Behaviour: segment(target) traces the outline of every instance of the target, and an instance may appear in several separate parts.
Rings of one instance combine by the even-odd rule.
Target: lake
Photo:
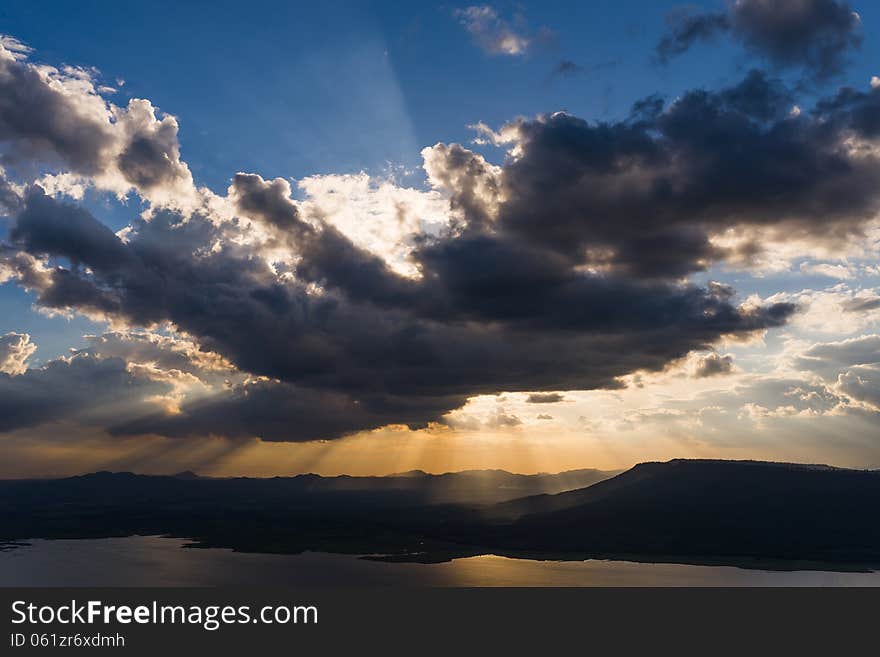
[[[880,586],[880,572],[846,573],[820,571],[778,571],[750,570],[727,566],[708,566],[597,560],[577,561],[538,561],[485,555],[436,564],[388,563],[364,560],[353,556],[322,553],[283,555],[239,553],[224,549],[185,549],[186,540],[151,536],[70,540],[33,540],[25,547],[0,551],[0,586],[217,586],[266,585],[305,587],[446,586]]]

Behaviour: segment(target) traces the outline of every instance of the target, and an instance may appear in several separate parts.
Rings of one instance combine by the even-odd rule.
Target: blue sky
[[[665,64],[657,63],[655,47],[681,16],[719,15],[729,6],[721,0],[687,3],[653,1],[504,3],[484,5],[390,2],[351,3],[195,2],[110,3],[6,1],[0,9],[0,35],[10,35],[31,49],[9,66],[50,65],[72,90],[80,73],[90,88],[82,96],[122,118],[132,99],[147,99],[158,112],[143,123],[151,136],[167,113],[180,128],[162,154],[180,185],[156,191],[113,170],[84,172],[48,158],[22,164],[16,150],[42,136],[5,134],[0,106],[0,151],[11,177],[33,166],[42,173],[79,175],[80,193],[63,181],[47,193],[56,203],[76,205],[126,240],[149,235],[138,214],[152,219],[165,210],[225,228],[189,255],[248,246],[231,265],[247,271],[255,260],[268,267],[276,290],[296,280],[299,254],[244,206],[245,184],[281,194],[295,215],[336,231],[393,268],[412,254],[413,247],[459,219],[455,184],[442,177],[446,144],[460,144],[491,170],[487,177],[501,181],[520,157],[525,138],[475,132],[473,125],[537,127],[557,110],[588,121],[584,130],[625,120],[635,102],[657,93],[671,106],[691,91],[733,88],[755,67],[794,89],[791,122],[845,85],[867,92],[880,62],[880,6],[852,1],[862,44],[842,50],[844,66],[828,79],[814,78],[798,63],[780,68],[733,30],[691,46]],[[880,287],[876,217],[866,217],[839,243],[810,227],[804,234],[764,232],[748,217],[710,235],[720,252],[746,238],[762,245],[762,256],[753,262],[719,255],[679,277],[663,277],[661,292],[692,286],[709,290],[716,281],[734,287],[738,313],[778,302],[801,308],[785,325],[746,335],[720,334],[665,364],[621,370],[614,383],[561,388],[559,403],[536,415],[519,381],[467,388],[460,403],[445,400],[443,430],[383,416],[325,447],[304,439],[267,438],[254,428],[255,446],[217,449],[248,453],[244,461],[224,461],[211,472],[273,472],[319,464],[325,471],[372,472],[485,466],[527,470],[589,465],[617,467],[649,457],[730,454],[846,463],[880,462],[880,448],[869,441],[880,413],[874,400],[875,361],[846,362],[836,371],[814,369],[833,343],[876,338],[880,313],[874,306]],[[276,377],[272,362],[286,360],[285,352],[258,359],[209,330],[187,329],[185,317],[157,314],[156,325],[146,326],[138,313],[102,313],[84,305],[40,303],[23,282],[0,283],[0,337],[27,335],[28,353],[7,378],[10,386],[61,367],[58,357],[85,346],[98,363],[121,357],[146,390],[137,413],[160,402],[170,416],[222,402],[263,376]],[[514,52],[499,51],[468,23],[468,12],[487,14],[514,38]],[[152,372],[164,360],[142,361],[145,341],[193,359],[187,368]],[[198,461],[170,463],[159,456],[175,430],[165,427],[154,437],[151,468],[198,469]],[[34,250],[41,263],[91,282],[94,272],[81,270],[68,256]],[[230,360],[227,384],[219,383],[195,354],[199,349]],[[76,436],[110,433],[119,429],[64,416]],[[0,219],[0,239],[13,243],[9,230],[22,220],[11,215]],[[124,348],[114,338],[87,339],[110,331],[133,332]],[[21,189],[47,179],[22,174],[11,181]],[[725,376],[701,376],[708,358]],[[168,383],[183,370],[200,383]],[[37,422],[20,430],[44,436],[46,428]],[[231,283],[205,278],[213,294]],[[84,456],[61,469],[95,465]],[[181,232],[168,230],[165,246],[173,247]],[[841,6],[842,0],[810,0],[808,4]],[[828,447],[815,437],[820,434],[840,438]],[[193,454],[216,448],[196,441]],[[111,278],[100,282],[105,291],[121,283]],[[320,337],[306,343],[323,355]],[[491,192],[477,193],[492,211]],[[112,448],[113,459],[138,469]],[[240,331],[254,331],[246,313]],[[304,385],[280,375],[279,385]],[[395,378],[397,366],[376,375]],[[544,450],[551,433],[557,448]],[[24,459],[21,445],[9,452]],[[866,313],[849,313],[860,302]]]
[[[108,3],[96,0],[73,3],[9,0],[0,11],[0,29],[31,45],[42,61],[97,67],[107,81],[126,80],[119,97],[144,97],[180,119],[182,148],[198,182],[221,192],[235,170],[258,171],[267,176],[301,177],[321,172],[380,171],[389,163],[413,167],[420,164],[419,149],[439,141],[466,141],[471,136],[465,126],[480,121],[496,126],[514,117],[564,109],[584,118],[597,119],[623,117],[634,101],[656,92],[672,98],[686,89],[730,83],[756,62],[731,44],[716,43],[685,54],[669,67],[657,67],[651,60],[652,49],[663,31],[665,14],[683,3],[643,1],[550,2],[496,4],[499,14],[511,20],[521,14],[526,31],[551,30],[553,35],[522,58],[492,55],[479,51],[452,13],[459,5],[398,2],[322,3],[232,2],[194,2]],[[880,44],[868,38],[841,81],[863,86],[874,72]],[[599,70],[567,78],[551,75],[561,59]],[[858,7],[866,26],[880,22],[877,7]],[[686,4],[718,8],[719,1]]]

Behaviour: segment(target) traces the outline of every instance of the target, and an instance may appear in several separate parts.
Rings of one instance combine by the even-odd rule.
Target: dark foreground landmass
[[[388,477],[319,477],[208,479],[185,474],[170,478],[106,472],[59,480],[0,481],[0,545],[32,538],[84,538],[160,534],[193,539],[196,547],[226,547],[241,551],[295,553],[310,550],[366,555],[375,559],[428,562],[487,553],[538,559],[608,558],[789,568],[817,567],[847,570],[880,567],[880,472],[764,462],[679,460],[662,463],[644,463],[618,475],[589,469],[553,475],[515,475],[495,470],[431,476],[418,472]]]

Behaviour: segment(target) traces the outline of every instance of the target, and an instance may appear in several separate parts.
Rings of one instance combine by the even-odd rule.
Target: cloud
[[[105,270],[124,266],[126,257],[124,246],[113,232],[103,224],[97,221],[86,211],[72,204],[59,203],[47,196],[41,188],[35,186],[29,192],[10,232],[11,240],[33,255],[64,254],[75,266],[82,265]]]
[[[533,393],[528,395],[526,402],[532,404],[549,404],[561,402],[565,400],[564,396],[559,393]]]
[[[180,405],[181,415],[122,424],[118,431],[141,430],[177,434],[213,427],[239,432],[230,422],[213,425],[213,419],[239,412],[252,419],[259,414],[246,409],[273,406],[290,412],[264,433],[255,421],[250,431],[274,439],[306,439],[290,425],[297,412],[308,412],[315,421],[302,424],[311,439],[336,437],[343,430],[354,431],[397,422],[416,427],[437,420],[472,395],[501,390],[537,390],[564,387],[619,387],[618,377],[638,369],[656,369],[696,348],[704,348],[722,335],[782,324],[793,309],[787,305],[739,310],[723,295],[693,287],[578,274],[554,255],[491,236],[458,237],[452,234],[428,242],[415,251],[423,276],[419,281],[401,277],[329,226],[310,226],[282,204],[235,199],[263,224],[278,225],[281,215],[300,260],[291,272],[279,272],[255,254],[244,224],[214,222],[196,214],[185,218],[166,209],[134,224],[123,242],[85,211],[32,190],[13,230],[16,244],[26,254],[66,258],[88,266],[52,269],[30,279],[40,304],[57,310],[86,312],[138,327],[169,322],[196,339],[202,349],[219,354],[241,371],[281,380],[282,384],[247,384],[214,400]],[[261,200],[272,182],[251,180]],[[59,224],[64,227],[64,239],[56,239]],[[286,394],[292,399],[286,406],[277,401]],[[484,262],[493,262],[488,279]],[[319,283],[323,293],[308,287]]]
[[[248,374],[241,372],[219,355],[202,349],[188,337],[176,334],[126,330],[86,336],[86,348],[71,350],[71,356],[52,360],[42,367],[28,369],[24,361],[37,349],[25,334],[9,334],[0,339],[0,344],[7,349],[6,364],[12,363],[12,368],[4,367],[0,376],[0,414],[6,418],[2,431],[38,426],[51,422],[84,423],[105,431],[116,425],[149,417],[181,414],[180,403],[194,404],[208,397],[229,397],[252,379]]]
[[[811,274],[824,276],[841,280],[848,280],[855,277],[855,273],[852,268],[845,265],[835,265],[828,263],[803,263],[799,269],[806,274]]]
[[[10,332],[0,336],[0,373],[4,373],[10,375],[19,375],[24,373],[27,369],[26,361],[36,350],[36,345],[30,341],[30,336],[27,334]]]
[[[73,358],[53,360],[43,368],[29,369],[16,375],[0,372],[0,431],[8,431],[63,420],[101,427],[107,426],[121,416],[135,412],[144,412],[144,406],[154,396],[160,396],[170,391],[172,387],[166,382],[155,380],[130,368],[124,360],[116,358],[103,359],[81,354]]]
[[[832,415],[839,413],[846,408],[848,400],[831,386],[820,381],[810,381],[795,377],[769,376],[754,376],[747,379],[731,391],[726,390],[714,391],[699,397],[701,408],[715,408],[726,409],[729,415],[734,415],[738,418],[759,422],[769,418],[779,418],[796,416],[809,417]]]
[[[880,365],[859,365],[848,369],[840,374],[838,381],[838,386],[840,390],[855,400],[866,403],[872,407],[874,411],[880,412]]]
[[[302,214],[307,217],[314,217],[336,228],[357,246],[381,258],[396,272],[412,277],[417,276],[418,272],[411,259],[411,254],[421,234],[438,234],[449,225],[448,201],[435,191],[399,186],[393,178],[377,178],[361,173],[354,175],[332,175],[310,176],[298,181],[298,187],[307,195],[300,206]]]
[[[796,303],[801,310],[791,319],[790,328],[803,332],[830,335],[851,335],[866,331],[880,319],[880,308],[873,308],[870,299],[877,294],[875,289],[853,290],[844,283],[839,283],[824,290],[805,289],[794,293],[778,293],[764,299],[763,303],[780,302]]]
[[[230,438],[257,437],[265,440],[302,441],[338,437],[361,430],[410,421],[414,425],[423,422],[424,404],[410,404],[406,399],[370,398],[355,400],[343,393],[314,391],[240,373],[219,355],[202,351],[188,339],[140,331],[136,332],[114,332],[88,337],[89,347],[74,352],[72,357],[53,360],[42,368],[27,370],[22,361],[34,350],[26,336],[5,335],[0,344],[10,345],[21,366],[0,376],[0,430],[9,431],[56,422],[90,424],[116,436],[155,434],[171,437],[223,436]],[[442,401],[437,415],[442,413],[449,401]]]
[[[874,295],[867,295],[865,296],[858,296],[846,301],[841,304],[842,309],[846,312],[860,312],[871,311],[880,309],[880,296]]]
[[[493,7],[486,5],[480,5],[457,9],[454,13],[464,27],[471,35],[478,46],[488,53],[512,56],[522,55],[526,53],[532,43],[532,38],[500,17],[498,13]]]
[[[839,369],[852,365],[880,364],[880,335],[872,334],[840,341],[815,344],[803,352],[798,360],[798,364],[801,368],[820,372],[835,368]]]
[[[363,395],[356,399],[342,392],[304,388],[276,381],[252,379],[217,394],[184,403],[173,413],[158,411],[111,424],[108,431],[115,435],[156,434],[169,437],[197,437],[209,435],[237,438],[257,437],[267,441],[298,442],[339,438],[346,435],[390,425],[407,425],[413,428],[424,428],[431,419],[439,419],[447,410],[450,403],[454,405],[461,401],[436,398],[432,400],[380,395]],[[433,403],[433,414],[429,409]]]
[[[504,391],[549,394],[556,390],[621,389],[626,375],[663,370],[693,351],[705,351],[729,336],[742,337],[786,324],[798,307],[793,303],[740,303],[730,286],[687,282],[686,276],[730,255],[710,242],[716,231],[763,226],[818,236],[855,234],[876,204],[876,162],[851,150],[868,132],[856,116],[875,101],[870,94],[835,97],[815,113],[791,119],[782,85],[754,72],[742,84],[715,93],[691,92],[670,105],[649,98],[624,121],[593,124],[563,113],[516,121],[484,136],[509,150],[501,166],[457,144],[438,144],[422,151],[431,189],[420,193],[375,184],[361,177],[311,178],[301,185],[307,198],[296,200],[289,180],[239,172],[223,197],[198,189],[193,203],[176,203],[177,194],[192,201],[192,190],[179,188],[176,124],[153,118],[146,104],[130,106],[125,116],[144,120],[119,136],[120,115],[110,129],[89,113],[105,146],[81,145],[88,157],[76,158],[50,138],[61,175],[91,171],[89,181],[105,181],[112,170],[146,198],[171,200],[153,204],[122,231],[112,232],[85,209],[57,198],[47,187],[24,185],[10,223],[10,240],[0,248],[0,280],[14,280],[35,294],[38,307],[48,312],[81,313],[121,329],[93,340],[70,360],[47,365],[50,374],[27,371],[16,385],[45,386],[50,418],[80,417],[81,407],[121,406],[108,390],[92,390],[93,401],[67,400],[56,383],[68,372],[126,364],[114,384],[130,405],[104,427],[116,434],[260,436],[268,440],[325,440],[390,424],[422,427],[442,420],[470,397]],[[377,203],[387,223],[395,206],[400,225],[377,239],[357,232],[357,220],[333,204],[334,188],[346,197]],[[91,79],[79,80],[91,113],[116,111],[93,93]],[[15,141],[17,155],[43,131],[53,134],[55,115]],[[51,87],[22,60],[13,60],[27,84]],[[437,221],[418,222],[410,209],[420,207],[437,213]],[[390,235],[404,246],[388,254],[376,246]],[[155,336],[171,329],[173,344]],[[441,219],[437,205],[441,197],[448,203]],[[134,146],[133,133],[151,142]],[[210,370],[199,357],[219,364]]]
[[[20,193],[16,186],[7,179],[5,175],[5,171],[0,166],[0,216],[4,216],[18,211],[20,207],[21,199]]]
[[[666,64],[672,57],[682,54],[691,48],[696,42],[711,40],[730,29],[730,22],[727,15],[719,13],[696,14],[689,10],[677,10],[667,15],[667,32],[656,47],[655,52],[659,61]]]
[[[87,345],[84,349],[71,350],[74,355],[87,355],[100,358],[118,358],[130,363],[151,366],[155,371],[176,372],[191,375],[205,385],[221,388],[242,382],[249,377],[240,372],[228,361],[218,354],[202,349],[191,338],[175,334],[168,334],[139,330],[112,331],[97,335],[84,335]]]
[[[838,392],[847,396],[856,402],[861,402],[874,412],[880,412],[880,335],[871,334],[833,342],[817,343],[804,350],[795,360],[795,365],[803,370],[813,372],[830,382]]]
[[[29,50],[8,38],[0,43],[0,143],[3,147],[0,162],[37,176],[47,168],[66,171],[64,176],[48,175],[46,184],[63,191],[80,194],[84,185],[91,185],[123,195],[134,189],[146,197],[163,202],[189,194],[194,189],[188,167],[180,160],[177,119],[167,115],[157,118],[155,109],[148,100],[131,99],[126,107],[119,107],[104,99],[96,83],[94,70],[70,67],[57,68],[28,61]]]
[[[504,409],[497,409],[486,422],[486,427],[491,428],[511,428],[520,426],[523,424],[521,419],[515,415],[507,413]]]
[[[815,79],[821,81],[839,73],[849,53],[861,45],[862,39],[860,17],[842,0],[728,0],[726,12],[695,13],[691,11],[677,11],[669,16],[667,32],[658,44],[655,51],[658,60],[664,62],[686,51],[697,42],[711,40],[725,33],[749,50],[780,68],[803,68]]]
[[[698,364],[694,372],[694,377],[701,378],[723,375],[732,373],[734,369],[733,358],[730,354],[722,356],[719,354],[711,353],[701,359]]]
[[[480,156],[455,146],[439,145],[425,151],[426,170],[433,185],[449,194],[456,209],[460,209],[467,232],[493,231],[550,251],[578,267],[643,279],[675,279],[707,268],[715,261],[739,259],[762,249],[750,232],[768,241],[791,241],[827,245],[858,238],[880,208],[880,163],[872,149],[878,133],[870,118],[880,105],[879,90],[843,92],[820,103],[813,112],[796,117],[789,115],[791,93],[778,81],[754,70],[739,84],[715,92],[689,91],[667,106],[653,97],[637,105],[630,117],[620,122],[594,123],[560,112],[531,119],[519,119],[490,134],[494,142],[507,146],[510,158],[500,170],[489,167]],[[737,246],[724,247],[716,239],[732,229],[742,240]]]

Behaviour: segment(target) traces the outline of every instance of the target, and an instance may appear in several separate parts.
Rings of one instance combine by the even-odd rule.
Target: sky
[[[190,470],[209,475],[358,474],[497,468],[520,472],[626,468],[638,462],[682,457],[767,459],[880,468],[880,76],[879,8],[857,0],[741,0],[700,2],[393,3],[156,2],[138,5],[8,1],[0,14],[0,477],[59,476],[104,469],[156,473]]]

